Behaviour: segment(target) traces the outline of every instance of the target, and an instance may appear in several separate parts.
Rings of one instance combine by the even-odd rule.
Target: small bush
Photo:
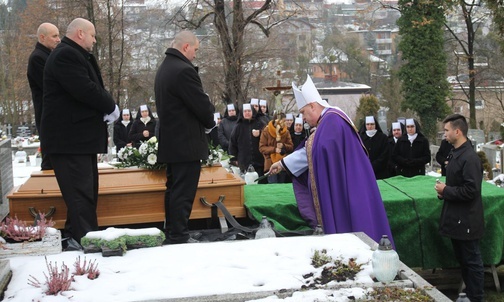
[[[349,258],[348,263],[344,263],[343,260],[333,260],[327,253],[325,249],[320,252],[316,250],[312,259],[312,265],[317,268],[319,267],[323,267],[321,272],[318,276],[314,273],[305,274],[302,278],[306,279],[306,283],[302,285],[301,289],[310,289],[319,288],[319,286],[324,285],[332,281],[341,282],[348,280],[355,280],[355,276],[362,270],[362,265],[365,263],[358,264],[354,258]]]
[[[120,237],[112,240],[102,240],[101,245],[102,243],[102,247],[105,247],[112,250],[122,249],[125,252],[127,248],[126,247],[126,238],[123,236]]]
[[[333,261],[332,257],[330,257],[325,249],[321,250],[322,251],[316,250],[314,253],[314,254],[311,259],[312,260],[311,265],[312,265],[316,268],[322,267],[324,265]]]
[[[407,289],[391,287],[385,287],[383,288],[376,288],[367,295],[367,298],[358,300],[361,301],[407,301],[428,302],[432,302],[435,300],[427,295],[419,288],[413,289]]]
[[[126,244],[128,248],[141,247],[152,247],[161,246],[163,242],[165,239],[165,234],[161,231],[158,236],[147,235],[133,236],[126,235],[125,238]]]
[[[44,237],[47,227],[52,227],[56,223],[52,221],[52,219],[48,222],[45,218],[45,214],[40,213],[40,219],[36,220],[36,225],[34,226],[29,225],[25,222],[20,220],[16,217],[12,219],[8,217],[0,224],[0,236],[11,239],[18,242],[25,241],[34,241],[42,239]]]
[[[71,283],[73,280],[73,275],[69,275],[69,269],[63,262],[60,273],[56,262],[53,268],[52,263],[47,261],[47,257],[45,257],[46,265],[49,273],[49,277],[44,271],[44,275],[46,279],[45,285],[47,285],[47,289],[44,294],[51,295],[56,295],[60,292],[67,291],[70,289]],[[38,288],[42,288],[42,285],[38,279],[31,275],[30,276],[31,280],[28,280],[28,284]]]
[[[102,241],[104,241],[100,238],[92,238],[85,237],[81,238],[81,245],[86,248],[86,247],[93,246],[101,247],[102,245]]]
[[[74,275],[78,275],[80,276],[88,274],[87,275],[88,279],[95,280],[93,279],[99,278],[98,277],[100,273],[97,267],[96,260],[88,262],[87,261],[85,257],[82,266],[80,260],[80,255],[76,260],[74,264],[75,271]]]

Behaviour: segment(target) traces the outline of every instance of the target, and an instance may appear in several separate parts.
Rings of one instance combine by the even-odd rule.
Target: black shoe
[[[62,245],[63,251],[83,251],[83,247],[74,239],[70,237],[69,237],[62,239]]]
[[[170,245],[177,244],[194,243],[200,243],[200,241],[192,238],[191,237],[185,241],[175,241],[169,240],[167,237],[163,243],[163,245],[167,244]]]
[[[194,233],[190,233],[190,238],[197,240],[199,240],[203,235],[203,233],[201,232],[192,232]]]

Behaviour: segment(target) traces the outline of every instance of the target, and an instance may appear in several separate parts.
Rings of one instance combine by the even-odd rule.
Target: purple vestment
[[[382,235],[388,235],[393,243],[387,216],[370,161],[359,136],[342,111],[330,107],[322,116],[315,132],[312,144],[306,143],[307,154],[312,156],[308,160],[310,169],[298,177],[293,177],[293,186],[301,216],[314,228],[317,224],[317,212],[315,208],[311,183],[311,178],[315,181],[324,234],[355,232],[364,232],[378,243]]]

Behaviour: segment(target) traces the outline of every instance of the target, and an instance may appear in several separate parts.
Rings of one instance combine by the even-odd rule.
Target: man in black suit
[[[155,94],[157,111],[160,125],[159,129],[158,162],[167,163],[167,179],[165,197],[165,225],[167,233],[167,242],[174,243],[198,242],[189,236],[188,223],[197,189],[201,168],[201,160],[208,158],[208,144],[206,135],[215,125],[213,113],[215,109],[204,90],[196,68],[191,62],[195,59],[199,44],[197,37],[189,31],[182,31],[175,36],[172,47],[167,49],[165,58],[158,70],[155,81]]]
[[[36,128],[39,134],[39,140],[40,138],[40,124],[42,112],[43,88],[43,73],[47,58],[51,52],[60,42],[59,31],[57,27],[50,23],[42,23],[38,28],[37,33],[38,41],[34,49],[29,58],[27,72],[27,77],[32,94],[32,98],[35,114],[35,120]],[[51,170],[52,167],[48,158],[44,152],[42,152],[42,157],[41,170]]]
[[[44,101],[41,123],[42,149],[49,155],[59,187],[67,208],[67,220],[65,224],[65,235],[69,237],[67,250],[80,249],[80,239],[90,231],[96,231],[98,227],[96,210],[98,195],[98,182],[97,153],[107,153],[107,123],[112,123],[119,115],[119,110],[112,97],[104,88],[102,79],[96,59],[91,53],[93,46],[96,42],[94,25],[88,20],[77,18],[69,24],[66,35],[48,57],[44,73]]]

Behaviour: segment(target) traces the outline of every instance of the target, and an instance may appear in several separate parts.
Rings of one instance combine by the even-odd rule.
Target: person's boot
[[[71,237],[67,237],[67,238],[62,239],[62,247],[63,251],[82,251],[83,249],[84,248],[80,245],[81,244]]]

